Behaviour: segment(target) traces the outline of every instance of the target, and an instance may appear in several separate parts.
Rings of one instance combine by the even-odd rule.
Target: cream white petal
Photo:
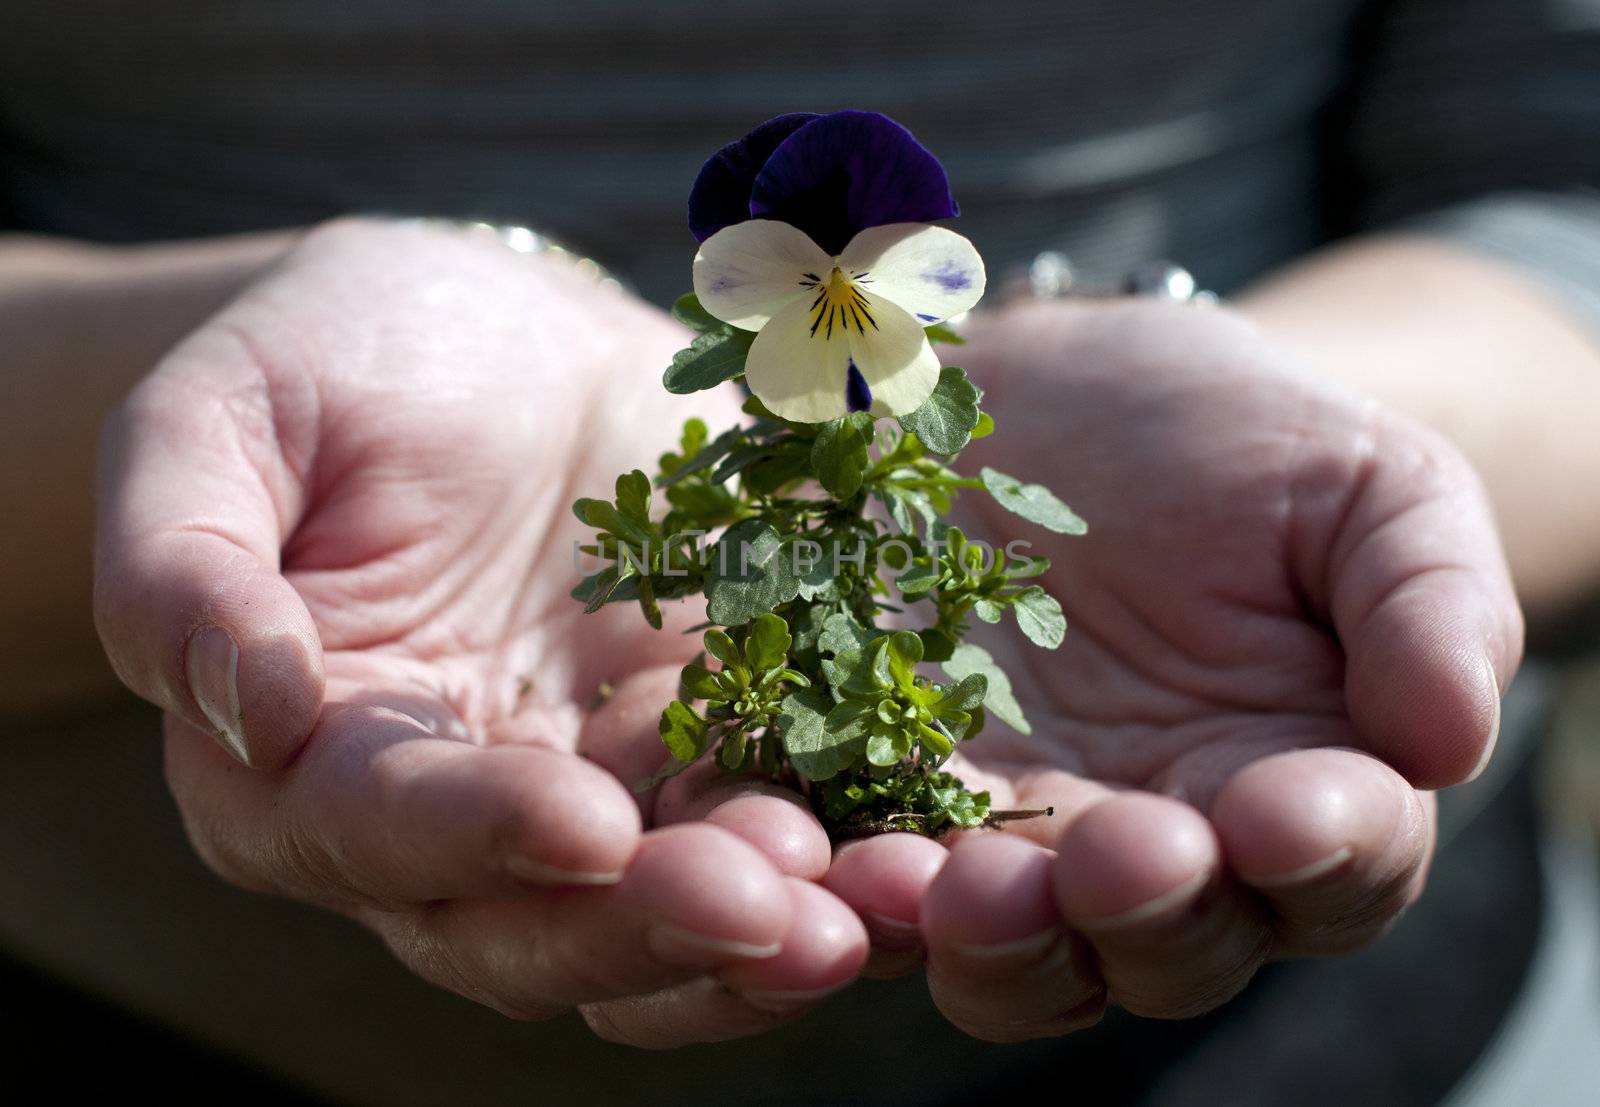
[[[772,220],[752,220],[723,228],[702,242],[693,262],[693,288],[702,306],[713,316],[742,329],[758,330],[791,302],[812,295],[803,281],[814,285],[827,277],[835,262],[803,232],[788,224]]]
[[[921,323],[899,307],[868,293],[872,325],[847,332],[851,358],[872,392],[872,413],[881,416],[908,415],[929,398],[939,379],[941,363],[926,337]]]
[[[811,300],[802,298],[779,311],[758,333],[747,356],[745,376],[751,390],[776,415],[798,422],[813,423],[824,422],[847,414],[846,381],[852,351],[844,327],[812,329]]]
[[[898,223],[869,228],[858,233],[845,248],[838,261],[839,266],[871,296],[890,301],[917,318],[924,325],[939,322],[973,308],[983,294],[987,277],[981,257],[968,239],[943,227],[913,223]]]

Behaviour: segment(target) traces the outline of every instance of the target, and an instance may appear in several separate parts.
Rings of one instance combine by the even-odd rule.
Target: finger
[[[302,757],[278,775],[242,773],[195,729],[176,719],[168,722],[168,777],[198,852],[222,875],[240,885],[324,903],[358,902],[391,907],[450,897],[507,894],[529,885],[600,885],[617,882],[638,844],[641,820],[631,797],[612,776],[576,756],[533,745],[483,747],[436,737],[439,719],[428,717],[421,702],[390,698],[387,703],[331,703]]]
[[[1436,788],[1470,779],[1486,764],[1498,736],[1500,690],[1515,672],[1522,650],[1522,621],[1485,494],[1469,466],[1444,444],[1409,428],[1406,434],[1375,433],[1375,459],[1326,548],[1326,588],[1333,620],[1348,656],[1345,690],[1348,709],[1368,748],[1394,766],[1417,788]]]
[[[836,852],[823,885],[853,909],[865,924],[873,946],[864,975],[876,978],[894,977],[913,970],[922,963],[926,954],[919,923],[922,897],[949,855],[943,846],[927,838],[909,833],[890,833],[846,844]]]
[[[295,755],[317,718],[323,695],[322,651],[317,632],[303,601],[279,573],[280,544],[300,511],[300,486],[279,442],[280,405],[302,400],[275,395],[243,345],[216,330],[181,346],[109,419],[102,438],[99,462],[95,597],[96,624],[114,669],[130,689],[219,739],[236,758],[251,766],[276,769]]]
[[[1051,890],[1055,853],[1010,834],[983,834],[959,842],[929,888],[922,904],[922,927],[928,947],[928,984],[935,1004],[952,1023],[969,1034],[988,1041],[1016,1041],[1062,1034],[1094,1024],[1103,1014],[1106,991],[1087,943],[1064,927]]]
[[[805,879],[818,880],[827,872],[832,850],[826,831],[796,792],[750,776],[726,774],[708,758],[663,785],[654,810],[655,825],[704,820],[726,828],[758,848],[784,874]]]
[[[717,973],[648,995],[584,1006],[585,1021],[604,1039],[645,1048],[668,1048],[699,1042],[721,1041],[762,1032],[787,1022],[814,1007],[852,981],[866,961],[868,942],[866,932],[852,911],[830,893],[805,881],[793,878],[787,880],[791,911],[780,954],[766,960],[741,962]]]
[[[1184,803],[1154,794],[1129,792],[1114,796],[1082,813],[1063,834],[1054,866],[1054,895],[1064,919],[1092,943],[1100,972],[1116,1001],[1134,1014],[1181,1019],[1212,1009],[1241,991],[1271,948],[1271,931],[1250,896],[1222,876],[1221,850],[1207,819]]]
[[[1256,761],[1239,772],[1221,789],[1210,815],[1235,875],[1264,895],[1277,916],[1278,952],[1287,954],[1330,953],[1354,949],[1385,932],[1420,892],[1433,838],[1432,807],[1395,772],[1371,756],[1349,750],[1319,749],[1278,754]]]
[[[424,978],[515,1017],[544,1018],[585,1003],[657,991],[743,962],[777,957],[794,905],[784,879],[750,846],[720,828],[690,824],[647,833],[619,885],[535,892],[509,899],[448,901],[429,910],[391,914],[367,911],[364,916],[403,961]]]
[[[663,707],[675,697],[679,679],[679,667],[674,665],[645,668],[623,677],[615,686],[604,686],[594,698],[580,730],[576,747],[579,754],[612,774],[634,794],[636,803],[647,822],[651,820],[659,788],[647,789],[642,787],[670,757],[661,741],[659,725]],[[582,690],[575,690],[581,704],[584,700]],[[512,740],[524,737],[511,733]]]

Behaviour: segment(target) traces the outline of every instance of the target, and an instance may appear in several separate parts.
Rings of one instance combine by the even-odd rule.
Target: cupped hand
[[[602,1035],[647,1046],[738,1036],[781,1022],[855,976],[867,949],[857,917],[814,882],[828,865],[826,839],[806,811],[757,787],[680,789],[670,827],[630,787],[663,761],[655,720],[694,644],[680,633],[695,613],[677,604],[664,634],[621,605],[587,617],[567,593],[577,580],[573,544],[586,536],[568,508],[575,496],[606,494],[616,474],[652,462],[687,412],[659,389],[655,375],[684,336],[664,315],[553,260],[435,229],[353,222],[316,230],[258,284],[175,349],[108,422],[101,456],[96,615],[112,663],[130,687],[167,710],[167,773],[194,845],[213,869],[240,885],[324,904],[362,919],[419,975],[510,1014],[538,1018],[578,1006]],[[726,396],[695,405],[703,415],[737,414]]]
[[[1090,523],[1080,539],[1044,534],[987,503],[974,503],[973,531],[999,544],[1024,537],[1055,563],[1043,582],[1066,611],[1069,632],[1059,651],[1037,651],[1012,630],[985,640],[1010,673],[1034,731],[1029,739],[990,728],[957,766],[968,783],[991,788],[997,807],[1054,808],[1055,815],[961,838],[950,853],[925,840],[896,834],[845,847],[826,880],[874,931],[874,965],[889,972],[926,960],[934,1000],[959,1027],[997,1041],[1061,1033],[1095,1021],[1109,998],[1137,1014],[1176,1018],[1208,1010],[1237,993],[1266,958],[1347,951],[1380,935],[1419,893],[1434,842],[1433,790],[1474,777],[1494,749],[1500,692],[1521,658],[1522,624],[1483,489],[1465,461],[1437,435],[1300,372],[1253,326],[1227,310],[1128,301],[1102,305],[1030,304],[988,317],[958,355],[984,389],[999,430],[962,457],[964,471],[983,463],[1054,489]]]

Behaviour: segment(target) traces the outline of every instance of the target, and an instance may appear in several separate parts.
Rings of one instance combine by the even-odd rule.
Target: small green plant
[[[894,830],[933,835],[1037,812],[993,812],[987,792],[972,792],[943,766],[959,744],[974,739],[992,718],[1025,734],[1030,730],[1005,675],[987,651],[965,640],[973,620],[998,624],[1008,612],[1032,643],[1053,650],[1066,632],[1060,604],[1035,581],[1049,562],[972,538],[946,520],[959,493],[980,489],[1024,520],[1061,534],[1082,534],[1086,524],[1048,490],[985,467],[970,477],[952,467],[962,448],[996,430],[965,370],[937,363],[930,342],[960,343],[943,321],[971,307],[983,290],[982,261],[960,235],[909,220],[953,215],[954,201],[926,212],[932,159],[899,125],[868,112],[779,117],[712,157],[691,197],[691,225],[704,242],[695,262],[696,291],[679,299],[672,314],[699,335],[665,370],[667,391],[684,395],[743,379],[754,393],[743,406],[749,420],[712,438],[703,420],[691,418],[652,476],[639,469],[617,478],[613,500],[579,499],[573,510],[597,535],[583,548],[597,567],[572,593],[592,612],[609,603],[636,602],[651,626],[662,626],[660,602],[704,595],[703,652],[682,670],[678,697],[661,714],[660,733],[671,760],[641,787],[650,787],[708,756],[730,773],[758,773],[801,790],[836,839]],[[876,180],[867,198],[829,159],[860,168],[863,150],[898,167],[921,165],[922,180]],[[776,164],[794,198],[762,186],[763,174]],[[844,194],[808,186],[785,157]],[[751,212],[766,203],[772,216],[739,218],[740,206]]]

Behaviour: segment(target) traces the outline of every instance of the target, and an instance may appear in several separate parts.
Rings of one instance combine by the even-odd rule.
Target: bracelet
[[[1127,296],[1142,296],[1178,303],[1209,305],[1219,302],[1215,292],[1200,289],[1194,276],[1185,268],[1169,261],[1156,260],[1139,265],[1129,271],[1118,285],[1111,287],[1091,287],[1080,284],[1069,258],[1057,251],[1045,251],[1036,255],[1028,266],[1025,277],[1026,288],[1034,298],[1049,299],[1073,296],[1104,298]]]
[[[566,246],[552,236],[522,225],[427,216],[401,219],[402,225],[448,229],[462,234],[487,240],[491,239],[520,254],[551,257],[569,265],[581,277],[600,287],[625,290],[626,285],[597,261]]]

